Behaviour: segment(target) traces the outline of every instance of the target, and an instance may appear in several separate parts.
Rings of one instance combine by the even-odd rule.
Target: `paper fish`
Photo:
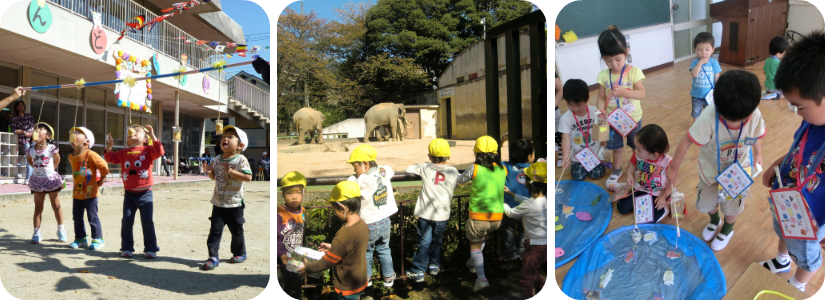
[[[589,206],[596,206],[597,204],[600,200],[601,195],[597,196],[595,200],[591,202],[591,205]]]
[[[578,212],[577,211],[576,216],[579,221],[583,221],[588,222],[592,220],[593,219],[590,213],[588,212]]]
[[[144,16],[146,15],[139,15],[139,16],[132,18],[138,21],[136,22],[138,23],[126,23],[127,26],[138,29],[142,28],[145,22],[146,17]]]
[[[573,211],[574,207],[565,205],[563,208],[563,214],[564,214],[566,218],[573,214]]]
[[[661,293],[655,293],[655,291],[652,299],[653,300],[662,300],[664,299],[664,295]]]
[[[636,261],[636,246],[634,246],[632,250],[630,250],[621,256],[622,257],[626,258],[624,259],[625,263],[630,263],[628,262],[633,261],[635,265]]]
[[[604,274],[600,276],[600,280],[599,287],[602,289],[604,289],[608,284],[612,278],[612,275],[613,269],[608,269],[608,271]],[[671,276],[672,278],[672,274],[671,272]]]
[[[638,228],[636,228],[632,230],[631,235],[634,242],[634,243],[638,243],[641,239],[642,237],[640,232]]]
[[[600,291],[589,291],[585,290],[585,295],[587,300],[603,300],[600,296]]]
[[[665,271],[663,277],[664,285],[665,285],[669,286],[674,284],[674,274],[670,267],[669,269],[668,267],[667,271]]]
[[[651,245],[657,241],[658,241],[657,233],[655,232],[649,232],[644,235],[644,241],[649,242],[649,245]]]
[[[564,227],[564,226],[560,224],[555,226],[555,231],[559,231],[563,229]]]
[[[556,247],[555,250],[555,256],[556,258],[560,257],[564,255],[564,252],[562,248],[558,247]]]
[[[666,257],[670,259],[677,259],[681,257],[681,254],[680,254],[672,250],[667,252]]]

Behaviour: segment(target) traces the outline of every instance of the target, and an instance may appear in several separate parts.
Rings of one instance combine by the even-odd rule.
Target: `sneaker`
[[[556,166],[557,168],[561,168],[563,164],[563,161],[561,156],[559,156],[557,160]]]
[[[98,239],[94,239],[89,247],[89,249],[94,250],[98,250],[104,247],[105,247],[105,242],[102,237]]]
[[[145,257],[145,258],[149,259],[153,259],[157,258],[157,256],[155,252],[146,252]]]
[[[28,185],[29,181],[30,180],[26,179],[23,181],[23,185]]]
[[[85,237],[81,239],[75,239],[69,246],[74,249],[77,249],[81,247],[87,247],[88,245],[88,237]]]
[[[394,272],[392,276],[388,278],[384,278],[384,287],[389,288],[390,288],[393,286],[395,278],[396,278],[396,273]]]
[[[775,93],[770,93],[766,92],[763,96],[761,100],[774,100],[778,99],[778,95]]]
[[[503,261],[506,262],[513,261],[521,259],[521,258],[518,254],[514,253],[510,254],[512,255],[508,255],[503,258]]]
[[[428,270],[429,268],[429,274],[434,276],[438,274],[440,270],[440,267],[433,264],[430,264]]]
[[[425,276],[423,271],[417,272],[419,273],[414,273],[407,271],[406,274],[407,277],[414,280],[416,282],[424,282],[425,280]]]
[[[367,285],[367,287],[371,287],[372,285],[372,281],[370,280],[368,280]]]
[[[475,273],[475,269],[473,264],[472,263],[472,258],[469,258],[466,264],[469,269],[469,270],[471,273]]]
[[[67,236],[65,230],[62,231],[60,230],[57,231],[58,241],[61,242],[67,242]]]
[[[804,293],[805,291],[805,286],[801,287],[801,288],[790,282],[791,279],[790,278],[787,282]]]
[[[214,257],[210,257],[201,267],[202,270],[213,270],[219,265],[219,261],[218,258]]]
[[[711,245],[712,250],[716,251],[720,251],[724,249],[728,244],[728,243],[734,234],[734,233],[733,229],[728,235],[722,234],[721,232],[717,234]]]
[[[489,282],[482,282],[477,279],[473,288],[473,291],[476,292],[480,291],[489,287]]]
[[[239,256],[235,256],[230,259],[230,262],[233,263],[243,263],[246,259],[246,253],[243,254],[245,255]]]
[[[34,234],[31,240],[31,243],[34,244],[39,244],[41,242],[42,238],[42,236],[38,234]]]
[[[617,187],[618,180],[621,176],[622,174],[621,172],[619,173],[615,173],[609,176],[605,183],[607,189],[615,191]]]
[[[703,230],[702,235],[703,240],[707,242],[709,242],[712,240],[716,233],[716,231],[718,227],[721,223],[722,222],[721,217],[719,223],[715,224],[709,223],[707,227]]]
[[[791,267],[791,263],[790,260],[785,264],[783,265],[779,263],[776,259],[777,258],[772,258],[771,260],[763,261],[758,263],[770,271],[775,274],[778,273],[784,273],[789,272]]]
[[[132,255],[131,251],[121,251],[120,256],[123,257],[132,257]]]

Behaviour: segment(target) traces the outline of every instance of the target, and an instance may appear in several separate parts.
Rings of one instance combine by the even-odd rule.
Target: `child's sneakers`
[[[121,251],[120,256],[123,257],[127,257],[125,258],[132,257],[132,255],[131,251]]]
[[[776,258],[773,258],[773,259],[765,261],[759,262],[760,266],[761,265],[773,273],[785,273],[790,271],[791,265],[790,258],[785,264],[781,264]]]
[[[726,235],[720,232],[716,236],[711,244],[711,246],[712,250],[716,251],[720,251],[724,249],[728,244],[734,233],[732,229],[729,234]]]
[[[717,229],[719,225],[720,225],[722,221],[720,217],[720,221],[716,224],[709,223],[705,228],[702,233],[702,237],[704,241],[709,242],[711,241],[716,234]]]
[[[102,237],[98,239],[94,239],[89,247],[89,249],[94,250],[98,250],[103,248],[104,246],[105,248],[105,242]]]
[[[145,257],[147,259],[153,259],[157,258],[157,256],[155,252],[146,252]]]
[[[57,231],[58,241],[61,242],[67,242],[67,236],[65,230],[59,230]]]
[[[42,236],[39,234],[33,234],[31,241],[32,244],[39,244],[42,240]]]
[[[425,276],[423,271],[421,271],[417,273],[413,273],[409,271],[407,271],[406,274],[407,277],[414,280],[416,282],[424,282],[425,280]]]
[[[246,259],[246,253],[245,253],[241,256],[235,256],[230,259],[230,262],[233,263],[243,263]]]
[[[489,282],[485,281],[486,282],[479,281],[478,278],[475,282],[475,284],[473,290],[475,292],[485,289],[489,287]]]
[[[81,239],[75,239],[69,246],[74,249],[77,249],[81,247],[87,247],[88,245],[88,237],[85,237]]]
[[[430,264],[429,267],[429,274],[434,276],[438,274],[440,270],[440,267],[436,265],[432,264]]]
[[[204,270],[213,270],[219,265],[219,261],[217,257],[211,257],[202,265],[201,269]]]
[[[621,172],[615,173],[615,172],[609,176],[605,183],[606,188],[609,190],[615,191],[619,186],[617,185],[618,181],[622,174]]]
[[[389,288],[390,288],[393,286],[395,278],[396,278],[396,273],[394,272],[392,276],[388,278],[384,278],[384,287]]]

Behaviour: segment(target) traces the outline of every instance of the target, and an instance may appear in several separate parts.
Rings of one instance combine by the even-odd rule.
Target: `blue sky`
[[[247,39],[247,43],[249,47],[254,45],[266,47],[270,45],[270,38],[275,39],[275,35],[270,35],[270,22],[275,22],[278,20],[270,20],[265,11],[255,2],[239,0],[221,0],[222,10],[242,27]],[[248,54],[247,58],[237,56],[233,54],[233,58],[227,59],[227,64],[249,61],[254,54]],[[250,64],[246,66],[226,70],[231,73],[236,73],[242,70],[258,75]],[[273,54],[274,48],[269,50],[255,53],[270,62],[270,55]],[[266,0],[256,0],[259,1],[268,1]]]
[[[336,16],[332,10],[337,7],[340,8],[344,6],[344,4],[350,3],[367,2],[367,0],[358,1],[358,0],[309,0],[305,1],[296,1],[287,6],[300,14],[301,8],[301,2],[303,2],[304,13],[308,13],[313,10],[319,17],[328,19],[329,20],[337,20]],[[371,1],[374,3],[377,1]]]

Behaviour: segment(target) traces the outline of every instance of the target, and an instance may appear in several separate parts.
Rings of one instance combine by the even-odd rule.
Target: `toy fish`
[[[661,293],[655,293],[655,291],[652,299],[653,300],[662,300],[664,299],[664,295]]]
[[[555,231],[558,231],[563,229],[564,227],[564,226],[560,224],[555,226]]]
[[[636,228],[632,230],[631,235],[634,242],[634,243],[638,243],[641,239],[642,237],[640,232],[638,228]]]
[[[558,247],[556,247],[555,250],[555,256],[556,258],[560,257],[564,255],[564,252],[562,248]]]
[[[674,274],[670,267],[664,273],[663,277],[664,285],[665,285],[669,286],[674,284]]]
[[[559,217],[557,216],[555,216],[555,222],[558,222],[559,221]]]
[[[591,205],[589,206],[596,206],[597,204],[600,200],[601,195],[597,196],[595,200],[591,202]]]
[[[679,252],[672,251],[668,251],[666,255],[667,258],[672,259],[677,259],[681,257],[681,254],[677,253]]]
[[[583,221],[588,222],[592,220],[593,219],[590,213],[588,212],[578,212],[577,211],[576,216],[579,221]]]
[[[573,215],[573,211],[574,207],[565,205],[563,208],[563,213],[567,219],[570,215]]]
[[[604,300],[600,298],[600,291],[588,291],[586,288],[585,291],[585,295],[587,300]]]
[[[609,269],[606,273],[600,276],[600,280],[599,287],[602,289],[604,289],[610,281],[612,279],[612,275],[613,269]]]
[[[636,246],[634,246],[632,250],[630,250],[621,256],[621,257],[625,257],[625,263],[630,263],[630,261],[633,261],[634,265],[637,261],[636,250]]]
[[[651,245],[657,241],[658,241],[657,233],[655,232],[649,232],[644,235],[644,241],[649,242],[649,245]]]

